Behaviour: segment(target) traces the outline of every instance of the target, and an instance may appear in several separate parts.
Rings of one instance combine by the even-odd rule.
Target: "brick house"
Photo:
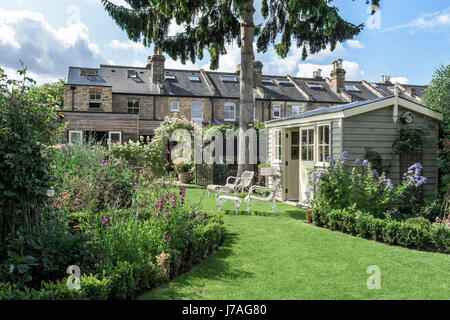
[[[146,67],[135,67],[102,65],[97,69],[74,67],[69,68],[67,83],[64,88],[64,111],[65,119],[68,123],[67,138],[69,142],[78,137],[89,134],[99,140],[111,139],[115,141],[123,141],[141,136],[152,136],[165,117],[176,112],[190,119],[207,123],[239,123],[239,64],[234,72],[213,72],[202,70],[178,70],[165,68],[165,59],[163,55],[156,54],[148,58]],[[323,78],[320,70],[315,71],[311,78],[303,78],[288,76],[262,75],[262,63],[256,60],[254,71],[255,86],[254,91],[255,101],[254,118],[264,122],[320,108],[380,98],[392,95],[394,87],[388,76],[383,76],[380,83],[369,83],[365,81],[346,81],[345,76],[346,72],[342,66],[342,60],[338,60],[333,63],[331,78]],[[425,86],[399,85],[399,89],[412,100],[419,100],[424,91]]]

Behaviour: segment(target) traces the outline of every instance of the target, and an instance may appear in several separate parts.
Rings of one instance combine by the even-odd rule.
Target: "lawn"
[[[278,216],[274,217],[268,206],[262,203],[255,206],[251,216],[246,214],[246,206],[242,205],[240,214],[235,216],[232,202],[224,205],[224,219],[227,231],[225,242],[220,249],[206,260],[170,282],[143,295],[140,299],[253,299],[257,300],[270,299],[450,299],[450,255],[426,252],[391,246],[316,227],[305,223],[305,215],[302,210],[285,204],[277,204]],[[203,199],[201,206],[205,209],[217,210],[214,197],[205,195],[204,189],[197,187],[188,187],[186,199],[192,203],[198,202]],[[377,265],[381,270],[381,290],[369,290],[366,283],[369,276],[366,269],[372,265]]]

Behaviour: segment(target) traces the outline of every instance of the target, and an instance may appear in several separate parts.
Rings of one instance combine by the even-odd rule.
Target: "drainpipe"
[[[272,120],[272,109],[271,111],[272,107],[272,98],[270,98],[269,105],[268,104],[269,116],[269,120]]]
[[[265,112],[264,107],[264,100],[261,101],[262,105],[262,121],[263,123],[265,121],[264,110]]]
[[[156,120],[156,96],[153,96],[153,109],[154,107],[153,114],[153,120]]]
[[[212,117],[211,121],[213,124],[214,120],[214,99],[212,98],[210,98],[211,106],[211,113]]]
[[[71,86],[70,88],[72,91],[72,111],[74,111],[75,104],[74,103],[74,93],[76,88],[75,86]]]

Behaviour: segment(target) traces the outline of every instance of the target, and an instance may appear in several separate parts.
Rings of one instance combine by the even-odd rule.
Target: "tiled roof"
[[[209,97],[213,95],[217,97],[238,99],[240,94],[239,76],[234,73],[217,72],[209,71],[204,72],[209,83],[208,85],[199,70],[187,70],[165,69],[165,74],[176,77],[173,79],[166,79],[162,84],[163,91],[156,84],[152,83],[150,69],[141,67],[100,65],[100,68],[89,70],[96,71],[98,75],[82,75],[81,70],[86,68],[70,67],[69,69],[67,85],[101,86],[112,87],[112,93],[164,95],[195,97]],[[266,99],[286,101],[321,102],[331,104],[342,104],[347,103],[349,98],[354,101],[364,101],[376,99],[382,96],[389,96],[393,94],[394,84],[365,84],[361,81],[346,81],[347,88],[345,97],[334,90],[326,79],[320,78],[306,78],[270,75],[263,75],[262,79],[271,79],[272,83],[263,82],[260,88]],[[426,86],[401,85],[407,90],[413,88],[414,95],[420,97],[424,92]],[[222,81],[221,76],[235,76],[238,81]],[[192,75],[198,76],[199,81],[192,81],[188,78]],[[129,77],[129,71],[135,71],[136,77]],[[281,84],[277,80],[284,80]],[[409,93],[401,91],[401,93],[407,94]],[[372,86],[371,90],[367,85]]]

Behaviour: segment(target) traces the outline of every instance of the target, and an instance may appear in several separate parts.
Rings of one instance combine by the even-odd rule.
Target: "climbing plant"
[[[410,151],[421,153],[423,152],[424,145],[425,143],[426,137],[425,133],[423,129],[415,128],[408,126],[402,126],[398,131],[398,138],[394,141],[393,145],[394,151],[398,154],[409,150]]]

